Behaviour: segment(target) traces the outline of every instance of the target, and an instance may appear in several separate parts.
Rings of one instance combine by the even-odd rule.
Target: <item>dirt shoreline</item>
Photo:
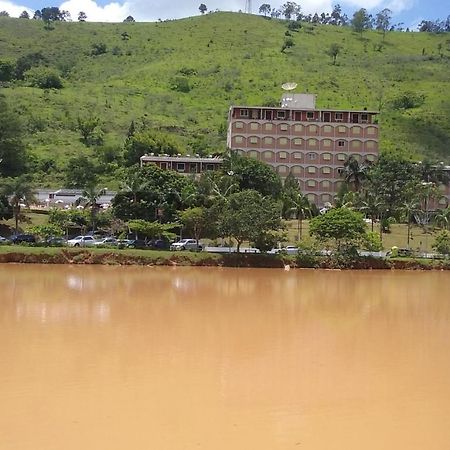
[[[247,254],[207,254],[185,253],[152,252],[144,251],[138,255],[114,250],[98,252],[87,249],[76,250],[60,249],[53,249],[49,251],[42,249],[38,252],[22,251],[15,249],[0,254],[0,263],[51,264],[89,264],[114,265],[181,266],[230,267],[259,268],[311,268],[311,265],[303,265],[293,257],[281,255]],[[450,260],[424,260],[400,258],[396,259],[378,259],[369,257],[360,259],[353,262],[347,267],[337,267],[330,258],[323,258],[317,261],[313,268],[328,269],[334,269],[339,268],[361,270],[394,269],[413,270],[450,270]]]

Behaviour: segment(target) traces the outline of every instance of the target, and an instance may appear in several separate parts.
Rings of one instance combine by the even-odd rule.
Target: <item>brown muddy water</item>
[[[0,450],[232,450],[306,449],[319,450],[444,450],[450,448],[450,272],[358,271],[354,272],[260,269],[98,267],[5,265],[0,266]]]

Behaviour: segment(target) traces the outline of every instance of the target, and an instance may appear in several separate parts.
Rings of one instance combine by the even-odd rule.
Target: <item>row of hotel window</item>
[[[345,162],[349,156],[353,156],[357,160],[361,162],[366,160],[372,162],[377,158],[376,154],[364,154],[364,155],[353,153],[351,155],[343,153],[338,153],[333,156],[331,153],[301,152],[296,152],[290,153],[282,151],[272,152],[274,151],[264,151],[260,152],[255,150],[246,151],[240,150],[237,152],[242,155],[246,155],[256,159],[260,159],[264,161],[272,162],[279,161],[293,162],[308,161],[317,161],[332,162],[333,160],[337,162]]]
[[[376,137],[378,130],[375,126],[368,126],[364,128],[359,126],[351,126],[349,127],[341,125],[335,126],[328,125],[320,126],[313,124],[308,125],[296,124],[291,126],[286,123],[281,123],[277,125],[269,123],[260,124],[256,122],[251,122],[247,124],[238,121],[233,123],[233,128],[235,131],[246,130],[253,132],[265,132],[271,134],[275,133],[286,134],[292,134],[321,135],[330,136],[334,135],[338,136],[343,135],[349,135],[358,137],[362,137],[364,135],[368,137]]]
[[[349,141],[345,140],[338,140],[334,141],[329,139],[324,139],[320,140],[312,138],[308,139],[297,138],[289,139],[285,137],[281,137],[276,139],[272,137],[268,137],[260,138],[256,136],[251,136],[247,138],[243,136],[234,136],[232,139],[232,147],[242,147],[255,146],[268,147],[291,148],[326,149],[346,149],[351,148],[356,150],[363,149],[370,151],[376,151],[378,148],[378,142],[374,140],[368,140],[364,142],[360,140],[353,140]]]

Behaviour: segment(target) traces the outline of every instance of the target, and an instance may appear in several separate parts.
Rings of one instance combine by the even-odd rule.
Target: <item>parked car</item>
[[[94,244],[96,247],[103,246],[110,246],[114,247],[118,246],[118,241],[116,238],[112,237],[105,237],[101,239],[96,241]]]
[[[280,248],[273,249],[268,252],[270,254],[278,254],[280,253],[290,255],[297,255],[299,250],[298,247],[292,245],[288,245],[288,246]]]
[[[93,236],[78,236],[76,237],[68,240],[67,243],[70,247],[85,247],[94,246],[96,242],[96,238],[95,240]]]
[[[164,239],[153,239],[155,240],[151,240],[148,244],[151,249],[158,250],[169,250],[170,246],[170,242],[168,240]]]
[[[11,242],[6,238],[2,236],[0,236],[0,245],[3,244],[7,244]]]
[[[56,247],[65,246],[67,245],[67,241],[65,238],[61,237],[49,237],[45,242],[46,245],[48,246],[52,246]]]
[[[179,251],[185,250],[194,251],[201,251],[203,247],[200,243],[199,243],[194,239],[181,239],[181,240],[170,245],[170,250]]]
[[[36,241],[35,236],[30,234],[19,234],[11,236],[10,240],[15,244],[26,243],[35,243]]]
[[[396,249],[392,249],[386,253],[386,256],[389,257],[393,256],[404,257],[409,257],[414,256],[414,252],[412,249],[406,248],[398,248]]]
[[[148,249],[150,248],[148,244],[145,240],[137,239],[130,239],[126,244],[126,248],[137,249]]]

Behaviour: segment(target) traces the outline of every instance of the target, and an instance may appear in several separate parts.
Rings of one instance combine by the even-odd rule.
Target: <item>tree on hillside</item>
[[[341,5],[337,4],[333,6],[333,9],[330,16],[330,21],[328,22],[332,25],[340,26],[344,26],[346,25],[348,21],[348,17],[344,14],[342,14],[342,10]]]
[[[15,65],[13,61],[0,59],[0,81],[10,81],[13,79],[15,71]]]
[[[52,68],[46,67],[33,67],[24,74],[25,80],[29,82],[31,86],[36,87],[43,89],[61,89],[63,86],[60,74],[57,70]]]
[[[84,118],[80,116],[77,119],[77,127],[81,135],[81,141],[88,147],[94,145],[101,145],[103,142],[103,133],[99,125],[101,120],[97,117],[91,115]]]
[[[260,6],[259,11],[260,14],[264,14],[265,17],[270,14],[271,10],[271,5],[266,3]]]
[[[270,198],[264,197],[259,193],[253,190],[245,190],[229,196],[227,201],[222,203],[222,213],[218,219],[218,226],[219,234],[224,237],[231,237],[235,239],[237,243],[237,252],[239,253],[241,245],[246,240],[253,242],[259,240],[263,234],[278,230],[281,226],[280,212],[280,208],[278,204]]]
[[[15,73],[15,78],[21,81],[24,77],[24,74],[33,67],[35,67],[48,62],[47,58],[42,54],[43,53],[39,51],[37,52],[28,53],[18,58],[16,62]]]
[[[29,13],[25,10],[19,15],[19,18],[26,19],[30,19],[30,17]]]
[[[336,65],[336,60],[341,50],[341,46],[340,45],[336,43],[332,43],[328,49],[326,50],[326,54],[331,57],[333,61],[333,65]]]
[[[390,28],[391,24],[392,12],[390,9],[386,8],[376,14],[375,22],[375,26],[377,30],[382,31],[383,35],[383,40],[384,40],[386,33]]]
[[[78,15],[78,21],[81,22],[85,22],[87,18],[87,16],[85,12],[81,11],[80,11]]]
[[[22,140],[23,131],[21,123],[17,114],[11,109],[4,96],[0,95],[0,176],[11,177],[17,176],[24,172],[26,161],[26,154],[25,147]]]
[[[372,28],[372,20],[370,16],[365,8],[361,8],[353,14],[353,17],[351,21],[351,25],[353,30],[358,33],[362,36],[362,33],[367,30]]]
[[[205,13],[207,10],[207,6],[205,4],[201,3],[199,6],[199,10],[201,14],[205,14]]]
[[[67,187],[74,188],[87,188],[87,187],[95,184],[97,180],[97,174],[98,170],[92,159],[84,155],[70,158],[64,171],[65,175],[65,183]]]
[[[294,2],[288,1],[281,6],[281,14],[284,15],[285,19],[287,20],[291,20],[291,18],[300,14],[301,8],[298,4]]]
[[[10,15],[7,11],[3,10],[4,11],[0,11],[0,17],[10,17]]]
[[[133,16],[129,15],[131,16],[127,16],[124,20],[123,22],[126,23],[133,23],[135,22],[135,18],[134,20]]]
[[[40,10],[36,10],[34,13],[33,18],[35,20],[42,20],[42,14]]]
[[[23,175],[15,178],[8,178],[2,181],[2,192],[9,200],[11,207],[12,205],[16,234],[19,230],[18,226],[21,215],[21,209],[23,205],[28,206],[36,201],[34,188],[27,176]]]

